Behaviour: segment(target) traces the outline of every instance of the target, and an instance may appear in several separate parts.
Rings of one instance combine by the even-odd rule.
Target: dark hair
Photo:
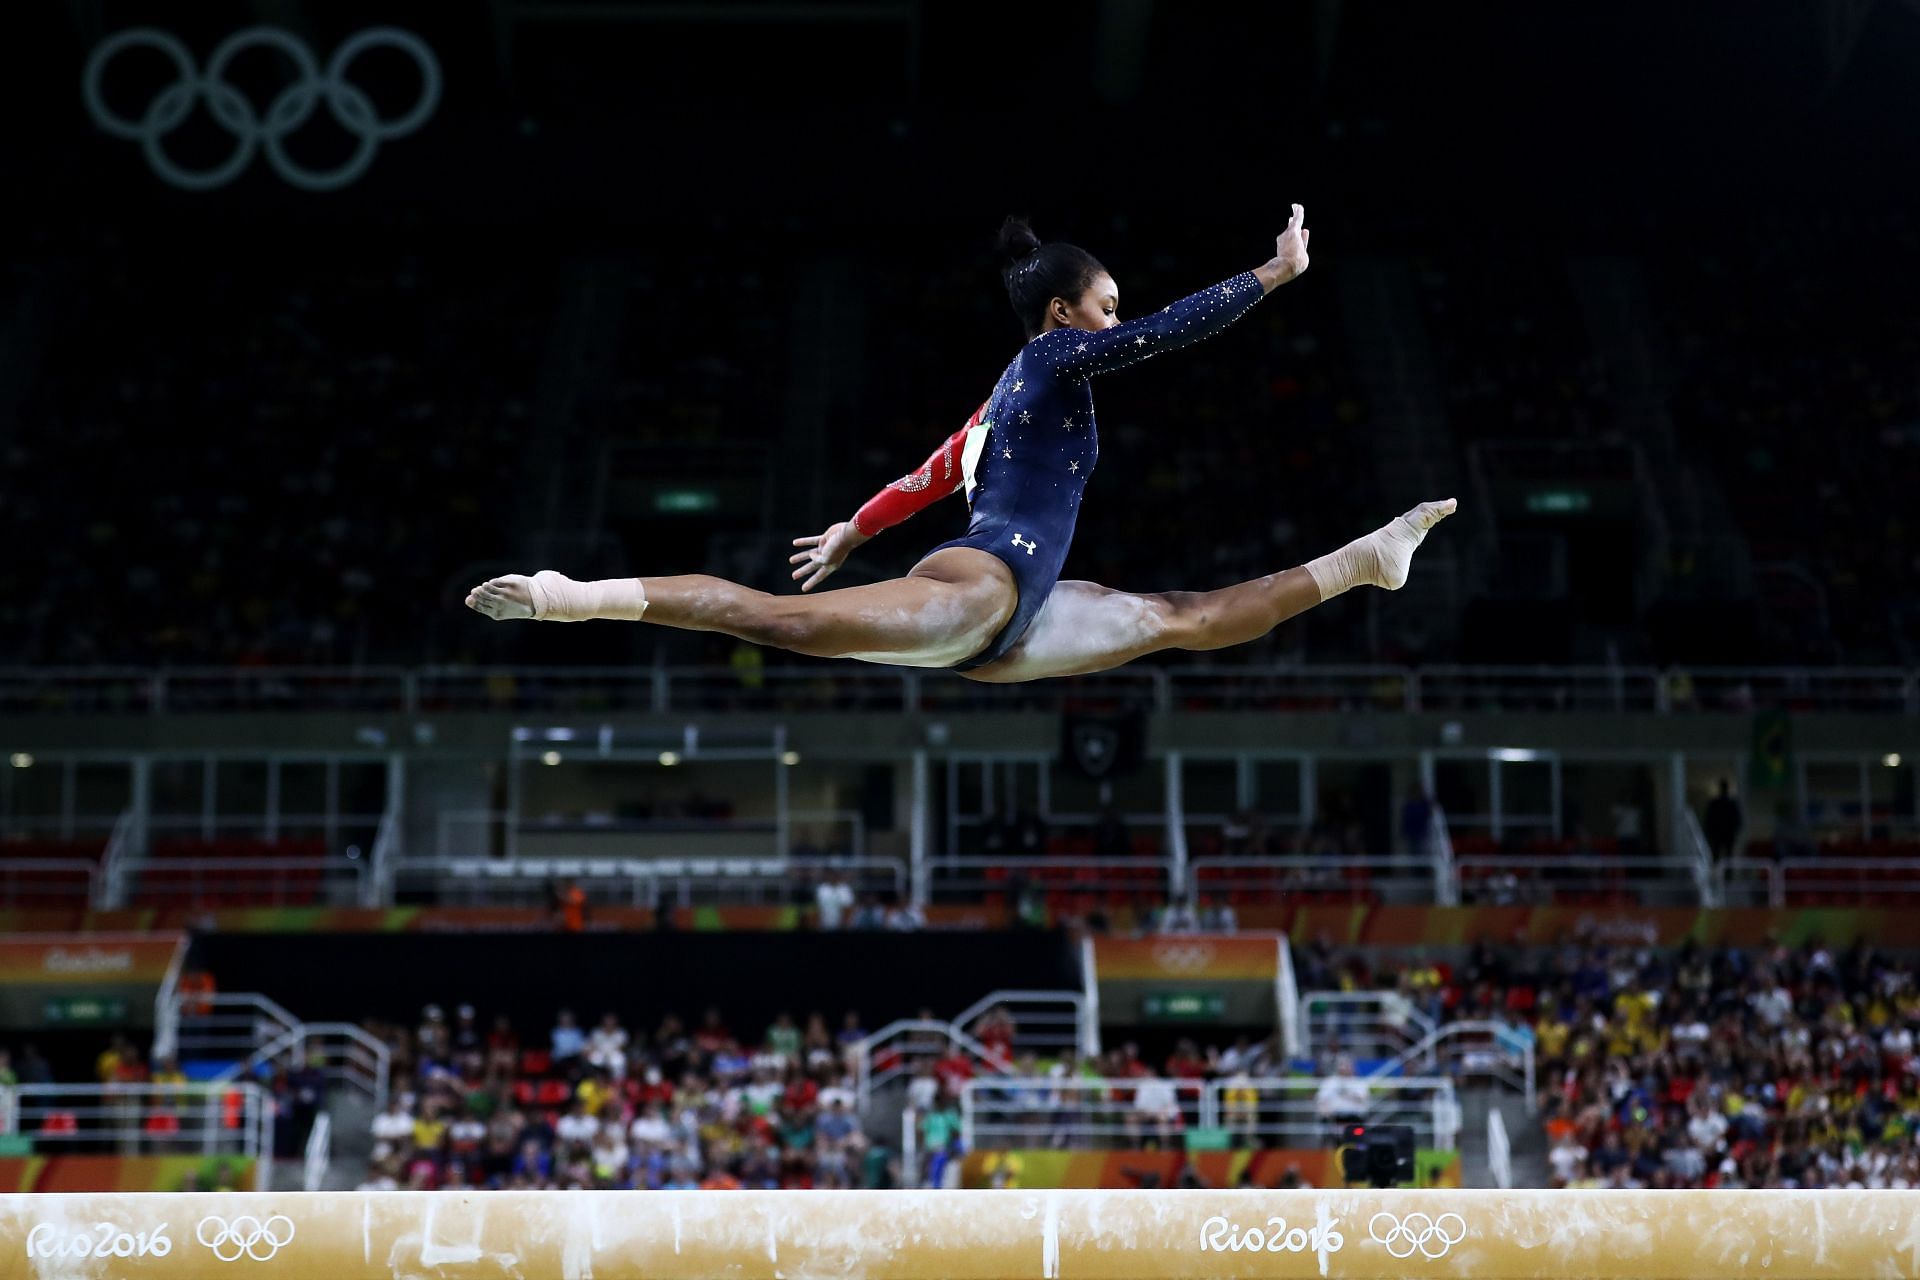
[[[1002,275],[1011,303],[1029,339],[1041,330],[1048,305],[1053,298],[1077,299],[1089,288],[1095,277],[1106,272],[1102,264],[1083,248],[1063,242],[1042,243],[1024,218],[1009,216],[1000,229],[997,245],[1003,264]]]

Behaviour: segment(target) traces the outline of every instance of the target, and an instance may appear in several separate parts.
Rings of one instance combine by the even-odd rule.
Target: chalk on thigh
[[[1104,671],[1175,644],[1176,611],[1165,597],[1122,592],[1087,581],[1059,581],[1024,636],[1000,661],[966,675],[980,681],[1007,683]]]

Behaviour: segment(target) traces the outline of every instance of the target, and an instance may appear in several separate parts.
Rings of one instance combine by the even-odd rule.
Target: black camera
[[[1339,1152],[1342,1176],[1350,1184],[1363,1184],[1371,1187],[1386,1188],[1412,1183],[1415,1176],[1415,1141],[1412,1127],[1404,1125],[1375,1125],[1356,1123],[1345,1126],[1341,1134],[1342,1142]]]

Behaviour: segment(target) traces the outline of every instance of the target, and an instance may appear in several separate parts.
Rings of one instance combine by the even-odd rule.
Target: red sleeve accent
[[[931,504],[959,490],[964,484],[963,456],[969,431],[979,424],[986,407],[984,403],[966,423],[931,454],[921,468],[902,477],[884,488],[859,509],[851,521],[857,531],[869,537],[900,523]]]

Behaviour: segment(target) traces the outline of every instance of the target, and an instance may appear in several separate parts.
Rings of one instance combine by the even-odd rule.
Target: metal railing
[[[1369,1079],[1388,1077],[1397,1072],[1415,1071],[1425,1075],[1443,1074],[1449,1078],[1480,1077],[1519,1092],[1530,1114],[1537,1110],[1535,1054],[1530,1033],[1502,1022],[1486,1020],[1462,1020],[1443,1024],[1369,1072]]]
[[[127,901],[135,904],[184,899],[197,904],[220,899],[245,899],[248,905],[362,905],[362,881],[366,874],[365,861],[333,857],[243,857],[197,858],[164,857],[133,863],[126,871]]]
[[[806,851],[823,847],[832,851],[828,856],[861,858],[867,856],[866,817],[859,810],[819,810],[788,808],[783,823],[774,817],[748,820],[722,820],[697,825],[701,834],[739,833],[757,837],[765,856],[824,856]],[[516,822],[516,815],[508,810],[448,809],[436,814],[433,861],[441,861],[508,854],[515,848],[509,832]],[[601,840],[614,833],[654,838],[686,833],[693,824],[637,821],[616,825],[579,825],[559,830],[524,816],[518,819],[518,837],[577,833]],[[789,847],[779,848],[782,829]]]
[[[242,1154],[256,1158],[257,1189],[266,1191],[273,1148],[274,1106],[266,1091],[251,1083],[142,1083],[96,1085],[62,1084],[0,1086],[0,1133],[30,1140],[36,1153],[141,1154]]]
[[[911,1075],[921,1066],[932,1063],[957,1050],[965,1055],[976,1071],[1005,1076],[1008,1068],[990,1048],[953,1024],[936,1020],[902,1019],[890,1023],[850,1046],[853,1059],[858,1110],[864,1115],[871,1104],[874,1092]]]
[[[1191,899],[1196,908],[1203,897],[1240,890],[1361,896],[1375,893],[1388,902],[1425,902],[1432,897],[1433,874],[1430,866],[1392,857],[1324,856],[1303,854],[1292,857],[1256,856],[1229,856],[1198,858],[1190,864]]]
[[[790,903],[823,873],[846,874],[857,893],[883,893],[905,898],[908,870],[898,858],[566,858],[522,857],[396,861],[395,890],[402,893],[429,891],[443,904],[522,905],[544,902],[556,880],[578,884],[592,902],[651,906],[665,898],[673,905]]]
[[[1172,1143],[1189,1129],[1221,1129],[1259,1146],[1332,1146],[1350,1113],[1335,1114],[1322,1091],[1330,1079],[1318,1077],[1200,1079],[1039,1077],[998,1076],[967,1081],[961,1086],[962,1140],[967,1149],[1132,1147],[1149,1140]],[[1451,1150],[1457,1145],[1460,1113],[1453,1081],[1442,1077],[1365,1078],[1368,1099],[1362,1114],[1368,1123],[1409,1125],[1422,1146]]]
[[[974,895],[989,892],[1012,892],[1025,885],[1044,891],[1097,894],[1118,892],[1164,898],[1171,896],[1174,881],[1173,864],[1170,857],[1122,856],[1109,857],[1050,855],[1000,855],[996,856],[943,856],[930,859],[935,897],[943,893]]]
[[[166,1035],[179,1059],[227,1063],[215,1079],[236,1080],[284,1059],[300,1062],[318,1061],[331,1083],[348,1085],[371,1098],[376,1109],[384,1107],[390,1082],[390,1051],[385,1043],[355,1024],[331,1022],[303,1022],[277,1002],[259,993],[176,993],[156,1031],[156,1040]]]
[[[1437,1024],[1404,996],[1394,991],[1320,991],[1309,991],[1302,996],[1307,1057],[1318,1063],[1336,1051],[1357,1059],[1393,1059],[1433,1034]]]
[[[1546,855],[1456,854],[1453,860],[1457,902],[1507,905],[1550,901],[1555,893],[1619,895],[1647,905],[1699,905],[1700,895],[1692,862],[1654,855]]]
[[[1237,708],[1464,712],[1491,711],[1745,712],[1761,706],[1900,714],[1920,714],[1920,675],[1906,668],[1790,668],[1435,665],[1417,668],[1383,665],[1237,666],[1206,664],[1144,666],[1037,685],[984,685],[937,674],[839,664],[781,664],[745,674],[727,667],[117,668],[0,668],[0,713],[144,713],[306,709],[386,712],[483,711],[568,713],[712,711],[1055,709],[1063,702],[1156,710]]]
[[[323,1190],[331,1158],[331,1122],[329,1114],[323,1111],[315,1117],[304,1152],[303,1169],[303,1190],[310,1192]]]
[[[1814,856],[1767,860],[1735,858],[1715,868],[1714,875],[1721,901],[1730,906],[1763,905],[1782,908],[1802,894],[1869,899],[1895,899],[1901,905],[1911,905],[1920,893],[1920,859],[1892,857],[1872,858]]]
[[[1011,1046],[1016,1054],[1031,1053],[1042,1059],[1063,1059],[1069,1062],[1095,1053],[1088,1041],[1087,1009],[1084,995],[1072,991],[994,990],[952,1018],[953,1025],[970,1031],[981,1017],[996,1009],[1003,1009],[1015,1020]]]
[[[1496,1188],[1504,1191],[1512,1188],[1512,1173],[1511,1142],[1501,1109],[1496,1105],[1489,1107],[1487,1118],[1487,1133],[1488,1165],[1490,1177]]]
[[[80,858],[0,858],[0,906],[13,907],[29,903],[45,903],[50,900],[65,905],[92,905],[98,901],[102,877],[99,864]]]

